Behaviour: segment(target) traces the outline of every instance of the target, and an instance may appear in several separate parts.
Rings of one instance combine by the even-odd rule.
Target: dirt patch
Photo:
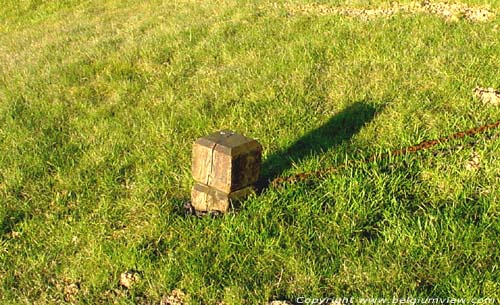
[[[420,4],[421,11],[431,14],[437,15],[449,20],[458,19],[464,19],[473,22],[482,22],[487,21],[495,16],[494,12],[489,9],[485,7],[472,7],[462,3],[457,3],[437,2],[425,1]]]
[[[121,274],[120,277],[119,285],[129,289],[138,282],[140,281],[140,276],[138,272],[131,270],[130,270]]]
[[[170,295],[163,297],[160,302],[160,305],[182,305],[187,304],[186,300],[187,298],[186,294],[182,291],[178,289],[175,289],[171,291]]]
[[[500,91],[497,90],[493,88],[486,88],[476,87],[473,91],[474,95],[484,104],[495,105],[495,106],[500,105]]]
[[[80,290],[80,288],[78,284],[76,283],[70,283],[72,284],[67,284],[64,288],[64,299],[67,303],[68,302],[72,303],[76,301],[76,298]]]
[[[441,17],[449,21],[457,21],[461,19],[473,22],[482,22],[487,21],[493,18],[495,14],[492,10],[486,7],[475,7],[460,3],[438,2],[425,1],[421,2],[415,2],[407,4],[393,3],[391,7],[366,9],[342,7],[338,7],[321,4],[305,4],[301,5],[293,4],[288,4],[284,6],[291,15],[302,14],[319,16],[328,15],[339,15],[368,20],[378,18],[386,18],[398,14],[407,15],[421,13],[436,15]]]
[[[61,281],[54,281],[55,286],[62,294],[64,302],[68,304],[74,304],[78,303],[79,296],[84,295],[87,293],[86,289],[82,288],[80,281],[75,281],[64,277]]]
[[[472,152],[466,164],[466,169],[469,171],[474,171],[480,168],[480,157],[478,153],[476,152]]]
[[[21,237],[21,236],[20,232],[15,231],[11,231],[13,232],[10,232],[10,234],[7,234],[13,239],[17,239]]]

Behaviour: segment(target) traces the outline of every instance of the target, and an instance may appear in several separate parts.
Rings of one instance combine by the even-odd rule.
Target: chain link
[[[411,146],[391,151],[391,152],[383,154],[375,154],[360,161],[363,163],[368,163],[380,159],[405,155],[429,149],[439,144],[441,144],[467,137],[471,137],[485,132],[500,127],[500,120],[496,122],[469,129],[465,131],[459,132],[437,139],[424,141],[418,144]],[[305,172],[285,177],[278,177],[271,181],[271,185],[275,187],[279,187],[285,184],[294,183],[308,180],[312,178],[320,178],[345,168],[355,163],[355,161],[351,160],[339,166],[326,168],[315,171]]]

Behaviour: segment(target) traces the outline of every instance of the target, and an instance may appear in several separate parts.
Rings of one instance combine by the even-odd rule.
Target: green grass
[[[475,146],[410,156],[350,167],[321,180],[269,189],[245,201],[241,211],[218,218],[184,217],[182,207],[193,183],[190,173],[191,144],[196,138],[220,129],[232,129],[259,140],[264,148],[264,173],[282,175],[318,169],[463,130],[500,119],[500,108],[483,105],[471,96],[475,86],[500,88],[500,17],[484,23],[448,22],[437,16],[420,14],[367,21],[347,17],[288,14],[284,6],[266,1],[159,1],[52,1],[4,0],[0,8],[0,304],[65,304],[65,287],[74,282],[80,287],[72,302],[80,304],[157,304],[175,288],[188,293],[192,304],[264,304],[271,300],[309,297],[483,297],[500,298],[500,189],[500,138],[480,139]],[[141,281],[129,290],[118,287],[121,272],[132,269],[140,271]],[[379,1],[320,1],[342,6],[377,7]],[[471,152],[479,153],[481,168],[472,172],[465,168]],[[485,4],[500,13],[500,1],[470,1]],[[354,105],[361,105],[361,111],[348,112]]]

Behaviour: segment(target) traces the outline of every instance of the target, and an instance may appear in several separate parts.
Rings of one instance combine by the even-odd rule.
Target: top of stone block
[[[253,151],[257,150],[262,151],[262,146],[256,140],[249,138],[230,130],[222,130],[208,135],[198,139],[195,143],[201,145],[208,147],[222,153],[226,155],[235,156],[247,151]]]

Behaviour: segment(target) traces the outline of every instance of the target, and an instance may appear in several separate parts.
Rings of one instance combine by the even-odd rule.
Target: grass
[[[500,108],[479,103],[471,97],[474,86],[500,88],[500,41],[498,16],[485,23],[449,22],[438,16],[423,14],[368,20],[332,15],[290,14],[282,2],[254,1],[136,1],[66,1],[4,0],[0,9],[0,304],[157,304],[175,288],[187,293],[192,304],[257,304],[300,297],[428,297],[499,298],[500,170],[499,138],[480,138],[474,147],[457,140],[464,148],[429,152],[348,168],[321,180],[270,189],[245,201],[241,211],[218,218],[184,217],[182,209],[192,186],[190,171],[191,144],[196,138],[220,129],[232,129],[259,140],[264,148],[264,174],[284,175],[322,168],[499,120]],[[142,279],[129,290],[119,287],[120,273],[137,269]],[[320,1],[339,6],[376,7],[379,1]],[[480,169],[470,171],[465,168],[472,152],[480,156]],[[486,4],[500,13],[500,2],[478,0],[467,3]],[[65,289],[73,283],[79,288],[73,295]]]

